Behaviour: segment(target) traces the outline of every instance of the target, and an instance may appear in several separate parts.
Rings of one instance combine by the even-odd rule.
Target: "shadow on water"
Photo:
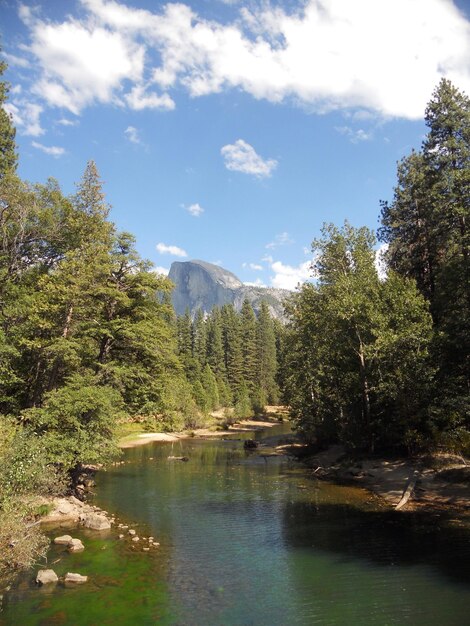
[[[290,501],[285,503],[283,511],[283,538],[291,548],[309,548],[337,554],[347,559],[362,559],[381,566],[404,566],[429,565],[456,583],[470,584],[470,544],[468,527],[455,527],[440,516],[430,517],[429,513],[423,514],[388,511],[366,510],[345,504],[316,503],[301,501]]]

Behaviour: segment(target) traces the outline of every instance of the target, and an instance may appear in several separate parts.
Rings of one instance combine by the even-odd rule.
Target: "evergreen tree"
[[[203,312],[199,309],[196,314],[193,324],[193,351],[194,357],[197,361],[201,370],[205,367],[207,359],[207,326],[205,321]]]
[[[438,366],[438,384],[440,391],[434,402],[442,416],[440,428],[455,428],[468,423],[470,388],[470,283],[468,222],[470,218],[470,99],[444,78],[435,91],[426,110],[426,121],[429,131],[423,143],[421,152],[404,159],[398,169],[398,183],[392,204],[383,203],[381,239],[389,244],[387,256],[391,267],[403,275],[415,278],[421,291],[429,300],[434,322],[434,357]]]
[[[0,80],[0,180],[4,177],[7,172],[12,172],[16,170],[17,162],[16,144],[15,140],[16,132],[11,117],[7,112],[3,106],[6,104],[9,88],[8,84],[4,81]],[[7,66],[5,62],[0,60],[0,79],[6,71]]]
[[[428,355],[431,329],[431,321],[425,302],[412,281],[406,280],[391,272],[385,281],[380,280],[375,267],[374,238],[371,232],[364,228],[356,230],[347,224],[340,230],[331,225],[324,228],[323,238],[313,243],[319,281],[317,286],[306,284],[290,304],[291,323],[288,336],[289,356],[287,383],[288,397],[300,426],[310,435],[325,440],[336,438],[352,446],[373,450],[376,445],[416,445],[423,436],[430,436],[426,408],[432,376]]]
[[[240,316],[240,329],[241,339],[242,361],[242,374],[251,396],[256,386],[257,378],[257,361],[256,318],[252,306],[246,298],[242,305]]]
[[[220,309],[218,307],[214,307],[207,321],[207,361],[218,380],[219,379],[226,380],[225,360],[222,330],[222,321]]]
[[[257,347],[257,364],[256,368],[258,389],[265,395],[266,401],[272,404],[276,404],[278,400],[278,390],[276,382],[276,373],[277,369],[276,354],[276,341],[273,324],[267,303],[262,300],[257,323],[256,345]]]
[[[239,320],[233,305],[224,305],[221,310],[222,337],[224,352],[224,361],[227,380],[234,397],[237,397],[240,390],[243,379],[242,351],[241,342]]]

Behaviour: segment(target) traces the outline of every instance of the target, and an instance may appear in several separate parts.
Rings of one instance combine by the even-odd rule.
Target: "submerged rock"
[[[79,552],[83,551],[85,548],[81,540],[77,538],[72,538],[68,544],[68,551],[72,553]]]
[[[53,543],[57,545],[69,545],[73,538],[69,535],[65,535],[54,538]]]
[[[87,528],[94,530],[106,530],[111,528],[111,523],[109,519],[103,515],[96,513],[89,513],[82,516],[81,517],[83,525]]]
[[[88,578],[88,576],[77,574],[79,573],[66,573],[64,580],[65,583],[70,583],[79,584],[87,582]]]
[[[56,573],[51,569],[46,569],[44,570],[39,570],[36,577],[36,583],[43,585],[53,583],[58,583],[58,577]]]
[[[247,449],[254,449],[258,448],[259,444],[260,443],[256,441],[251,439],[248,439],[244,441],[244,448]]]

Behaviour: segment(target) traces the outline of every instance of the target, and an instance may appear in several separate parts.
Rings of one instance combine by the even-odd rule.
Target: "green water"
[[[119,541],[116,530],[99,535],[74,529],[72,534],[82,538],[87,549],[81,554],[70,555],[55,546],[47,560],[60,576],[69,571],[90,575],[89,583],[77,588],[56,587],[36,589],[30,574],[7,595],[0,618],[1,624],[86,626],[167,624],[203,626],[246,625],[360,625],[461,626],[470,623],[469,529],[441,518],[386,512],[362,490],[317,481],[298,465],[283,458],[263,458],[243,450],[242,441],[209,441],[187,440],[175,443],[153,444],[126,451],[124,464],[99,474],[96,503],[117,515],[119,522],[133,526],[141,537],[152,535],[162,546],[145,553],[127,538]],[[167,460],[169,455],[190,457],[187,463]]]

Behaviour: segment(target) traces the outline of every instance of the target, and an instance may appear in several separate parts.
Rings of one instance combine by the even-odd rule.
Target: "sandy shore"
[[[316,477],[331,480],[345,481],[366,488],[381,498],[383,502],[392,508],[407,511],[418,511],[422,510],[455,514],[470,519],[470,469],[466,460],[448,455],[436,456],[433,460],[436,466],[429,466],[430,459],[394,459],[366,458],[354,461],[348,459],[342,446],[332,446],[327,450],[319,453],[308,458],[308,466],[311,467]]]
[[[246,419],[234,424],[223,430],[212,430],[208,428],[196,429],[190,432],[170,433],[162,433],[156,432],[144,433],[140,433],[128,438],[122,439],[118,444],[121,449],[131,448],[147,444],[153,442],[172,442],[183,439],[194,438],[221,438],[239,433],[255,432],[261,430],[268,429],[279,424],[279,420],[264,420]]]

